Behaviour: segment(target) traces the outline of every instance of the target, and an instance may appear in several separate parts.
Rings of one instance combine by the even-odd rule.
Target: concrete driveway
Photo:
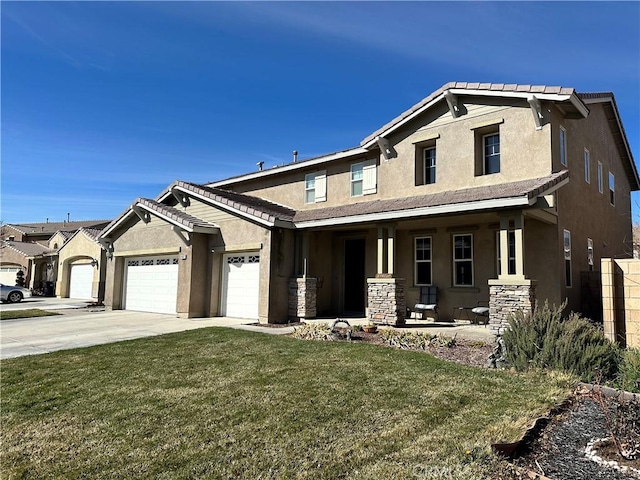
[[[0,325],[0,359],[46,353],[54,351],[102,344],[212,326],[222,326],[280,334],[289,333],[291,329],[275,329],[248,325],[256,320],[219,317],[215,318],[183,319],[171,315],[126,311],[113,311],[8,320],[1,320]]]

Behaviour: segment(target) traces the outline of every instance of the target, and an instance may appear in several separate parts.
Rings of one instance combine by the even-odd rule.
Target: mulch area
[[[542,433],[530,446],[527,453],[513,462],[517,465],[523,466],[535,472],[554,480],[619,480],[635,478],[640,478],[629,473],[623,473],[609,466],[604,466],[585,457],[585,449],[588,443],[596,439],[602,438],[608,435],[603,411],[597,403],[587,396],[578,396],[568,410],[552,419]],[[640,460],[626,463],[635,468],[640,468]]]

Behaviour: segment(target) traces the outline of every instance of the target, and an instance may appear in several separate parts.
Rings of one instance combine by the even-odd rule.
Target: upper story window
[[[436,142],[439,137],[439,134],[433,134],[433,138],[415,143],[415,186],[433,184],[436,182],[436,159],[437,153]]]
[[[560,126],[559,136],[560,142],[560,163],[565,166],[567,166],[567,154],[566,135],[566,131],[564,127]]]
[[[597,162],[597,177],[598,189],[599,193],[603,193],[603,167],[601,162]]]
[[[423,180],[424,184],[432,184],[436,182],[436,150],[435,146],[433,147],[423,149],[423,163],[422,167],[423,173]]]
[[[484,174],[500,173],[500,138],[499,133],[484,135],[483,138],[483,156]]]
[[[305,203],[308,204],[326,201],[326,171],[320,171],[305,175]]]
[[[609,175],[609,190],[610,204],[614,206],[615,206],[615,178],[614,174],[610,172]]]
[[[364,162],[351,165],[350,186],[351,196],[354,197],[376,193],[377,185],[377,165],[375,159]]]
[[[590,155],[589,150],[585,149],[584,152],[584,177],[586,182],[590,184]]]
[[[417,237],[415,240],[414,257],[415,261],[414,280],[414,284],[417,286],[428,286],[432,284],[432,241],[431,237]]]
[[[593,271],[594,263],[594,252],[593,241],[591,238],[587,238],[587,258],[590,272],[591,271]]]
[[[454,286],[473,286],[473,238],[472,234],[465,234],[461,235],[453,235],[453,247],[454,253],[453,257],[454,281]]]

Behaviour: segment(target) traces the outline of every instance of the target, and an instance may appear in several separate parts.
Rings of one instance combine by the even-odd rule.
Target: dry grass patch
[[[522,375],[485,370],[442,361],[423,353],[394,350],[373,345],[325,342],[312,342],[220,328],[211,328],[82,349],[2,361],[2,452],[0,467],[6,478],[292,478],[304,479],[473,478],[498,478],[502,465],[489,452],[490,441],[513,440],[522,434],[525,423],[569,394],[569,378],[533,373]]]

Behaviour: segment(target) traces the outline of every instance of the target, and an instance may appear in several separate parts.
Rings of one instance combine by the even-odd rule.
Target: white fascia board
[[[258,178],[309,167],[340,159],[346,158],[357,155],[369,153],[367,149],[362,147],[355,147],[355,148],[341,152],[320,157],[310,160],[302,161],[286,165],[244,175],[232,178],[204,184],[211,187],[218,187],[237,183]]]
[[[582,102],[576,95],[540,93],[524,91],[518,92],[514,92],[495,90],[474,90],[458,88],[451,88],[445,91],[450,92],[455,95],[472,96],[485,96],[527,99],[530,95],[534,95],[540,100],[544,100],[561,102],[569,99],[585,118],[588,114],[588,110]],[[413,119],[444,98],[444,92],[405,118],[378,135],[380,137],[384,137],[390,133]],[[362,146],[368,149],[376,143],[376,137]]]
[[[185,193],[190,197],[195,198],[210,205],[233,214],[261,224],[268,227],[273,227],[274,223],[234,208],[226,204],[222,203],[179,186],[175,186],[174,188]]]
[[[530,206],[534,205],[537,201],[538,197],[550,194],[556,191],[562,187],[569,183],[570,179],[568,177],[540,193],[538,196],[534,197],[529,200],[529,204]]]
[[[115,230],[126,220],[134,213],[132,206],[130,206],[128,211],[121,216],[119,220],[106,230],[101,233],[98,238],[99,241],[108,238],[108,234]]]
[[[496,90],[470,90],[453,88],[449,90],[454,94],[472,96],[492,96],[510,98],[520,98],[527,99],[530,95],[534,95],[537,99],[541,100],[561,102],[569,100],[578,111],[586,118],[589,112],[582,100],[574,93],[569,95],[570,94],[547,93],[524,91],[507,92]]]
[[[422,113],[426,110],[444,99],[444,92],[417,110],[394,125],[390,127],[383,132],[380,133],[374,138],[362,145],[363,148],[368,150],[375,144],[377,144],[377,137],[384,137],[390,133],[413,119]]]
[[[297,229],[343,225],[347,224],[393,220],[435,215],[463,213],[480,210],[501,208],[522,207],[529,206],[529,200],[527,196],[518,196],[509,198],[451,204],[437,206],[416,208],[415,209],[395,211],[350,216],[338,218],[333,218],[294,223]]]

